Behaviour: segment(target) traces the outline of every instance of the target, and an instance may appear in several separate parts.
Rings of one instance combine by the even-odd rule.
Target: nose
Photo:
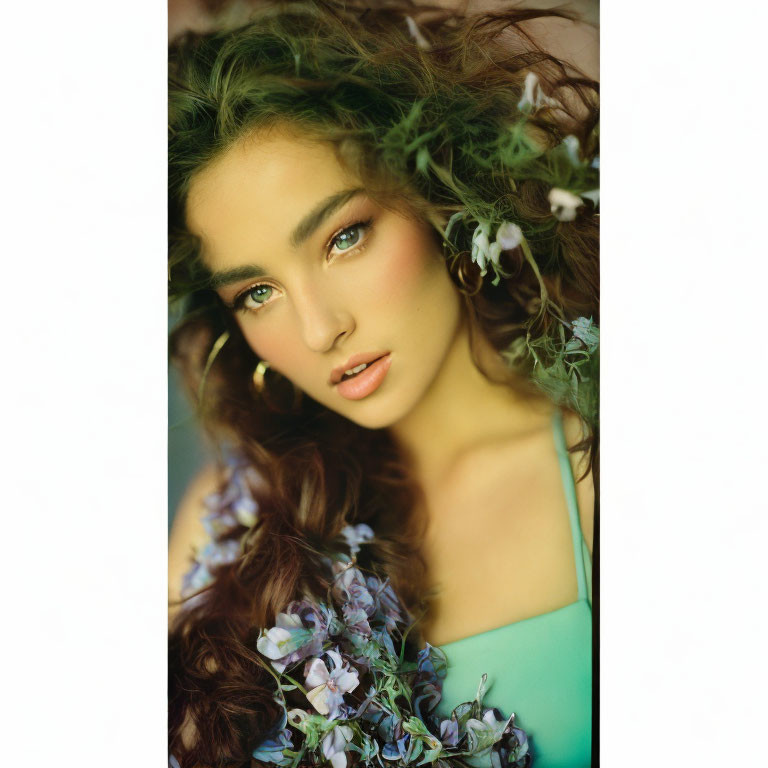
[[[304,288],[298,295],[294,294],[294,304],[298,317],[302,337],[306,346],[312,350],[320,353],[330,351],[345,337],[352,333],[355,327],[353,316],[342,304],[339,300],[334,301],[323,295],[327,289],[316,284]]]

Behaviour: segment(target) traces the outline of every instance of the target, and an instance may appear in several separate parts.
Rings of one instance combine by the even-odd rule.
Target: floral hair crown
[[[523,368],[530,367],[532,381],[556,403],[574,409],[591,427],[597,423],[599,347],[599,329],[592,317],[566,318],[558,305],[551,300],[538,266],[521,224],[503,219],[495,221],[474,214],[465,208],[451,216],[443,232],[443,237],[451,252],[460,251],[455,234],[459,223],[472,232],[470,258],[479,267],[481,278],[493,274],[491,282],[494,286],[510,275],[504,270],[502,255],[519,249],[539,282],[540,300],[537,316],[547,313],[556,320],[557,333],[535,338],[530,331],[532,321],[528,323],[528,332],[514,341],[502,354],[510,367]],[[594,186],[595,176],[599,168],[599,157],[588,161],[580,159],[578,138],[568,135],[552,152],[552,166],[563,165],[571,169],[564,175],[571,180],[570,189],[552,186],[547,194],[552,215],[560,222],[574,222],[580,209],[589,203],[595,213],[599,207],[599,188]],[[535,75],[530,72],[526,82],[526,91],[519,105],[524,111],[539,107],[547,97],[542,94]]]

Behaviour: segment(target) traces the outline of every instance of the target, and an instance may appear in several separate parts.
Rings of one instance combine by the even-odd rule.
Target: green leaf
[[[421,146],[418,150],[416,156],[416,170],[425,175],[428,171],[429,165],[431,157],[428,148],[425,146]]]

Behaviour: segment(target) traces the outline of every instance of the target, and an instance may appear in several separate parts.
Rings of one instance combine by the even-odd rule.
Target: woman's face
[[[233,309],[244,336],[255,353],[315,400],[364,427],[389,427],[410,413],[428,393],[458,337],[461,324],[460,300],[430,226],[410,216],[383,208],[367,196],[360,183],[341,163],[330,145],[284,131],[272,131],[241,140],[195,177],[188,194],[187,225],[202,241],[203,258],[222,300]]]

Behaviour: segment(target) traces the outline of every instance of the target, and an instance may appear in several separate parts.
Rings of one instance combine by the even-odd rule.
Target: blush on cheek
[[[274,339],[270,340],[269,336],[256,332],[254,328],[246,321],[238,319],[238,323],[245,339],[248,345],[259,359],[272,362],[275,353],[281,346],[275,343]]]
[[[433,277],[438,277],[445,268],[437,257],[435,245],[426,232],[409,222],[398,231],[396,236],[390,241],[386,260],[387,268],[381,277],[380,288],[388,295],[421,295],[424,289],[424,282]]]
[[[259,359],[268,361],[272,370],[293,379],[290,373],[306,369],[306,354],[302,344],[289,332],[272,329],[266,331],[260,328],[257,330],[249,326],[248,322],[239,321],[245,340]]]

